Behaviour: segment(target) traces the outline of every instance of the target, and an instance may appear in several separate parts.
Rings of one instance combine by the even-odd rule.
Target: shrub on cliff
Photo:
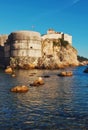
[[[58,39],[58,42],[57,40],[53,40],[53,45],[56,46],[62,46],[67,47],[65,46],[70,45],[68,41],[66,41],[63,39]]]
[[[82,62],[83,61],[88,61],[88,58],[86,58],[82,56],[77,55],[79,56],[77,56],[78,61]]]

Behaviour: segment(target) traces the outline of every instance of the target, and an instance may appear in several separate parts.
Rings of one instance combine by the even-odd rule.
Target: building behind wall
[[[64,34],[63,32],[62,37],[64,40],[64,41],[68,41],[71,46],[72,44],[72,36],[67,34]]]
[[[62,38],[62,33],[60,32],[56,32],[52,29],[50,29],[46,32],[48,33],[42,36],[42,38],[43,40],[48,39],[57,39]]]
[[[64,39],[62,40],[67,41],[71,46],[72,44],[72,36],[68,34],[64,34],[63,32],[56,32],[55,30],[51,29],[50,28],[47,32],[47,34],[43,35],[42,38],[43,40],[48,39]]]
[[[56,44],[60,43],[57,41],[60,39],[64,39],[62,40],[67,41],[71,46],[72,44],[72,36],[68,35],[69,34],[65,34],[62,32],[56,32],[55,30],[51,29],[50,28],[47,32],[47,34],[43,35],[42,38],[42,55],[47,56],[49,57],[54,55],[54,43],[58,43]]]

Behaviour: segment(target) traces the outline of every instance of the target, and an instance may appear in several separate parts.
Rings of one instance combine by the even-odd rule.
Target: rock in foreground
[[[24,85],[20,86],[16,86],[10,89],[12,90],[9,91],[14,92],[20,92],[21,93],[22,92],[26,92],[30,89],[26,86]]]

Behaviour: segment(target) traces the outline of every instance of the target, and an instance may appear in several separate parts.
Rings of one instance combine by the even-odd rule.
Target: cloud
[[[78,3],[80,0],[73,0],[73,5]]]

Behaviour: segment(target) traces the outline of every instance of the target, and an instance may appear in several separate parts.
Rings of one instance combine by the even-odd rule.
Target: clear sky
[[[0,0],[0,34],[9,34],[14,31],[23,30],[32,30],[40,32],[41,34],[45,34],[48,29],[51,28],[59,32],[62,32],[67,33],[73,36],[73,46],[78,50],[78,54],[81,56],[87,57],[88,59],[88,0]]]

